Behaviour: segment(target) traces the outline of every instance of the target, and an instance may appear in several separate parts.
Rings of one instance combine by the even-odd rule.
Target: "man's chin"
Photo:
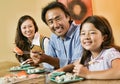
[[[56,33],[57,36],[62,36],[62,34],[60,33]]]

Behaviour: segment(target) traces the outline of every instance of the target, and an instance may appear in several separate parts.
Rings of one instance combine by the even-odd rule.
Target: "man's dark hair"
[[[56,2],[52,2],[47,5],[47,6],[43,8],[41,17],[44,23],[45,22],[47,24],[45,17],[47,11],[51,9],[58,8],[59,8],[64,12],[66,17],[69,16],[70,16],[70,15],[67,9],[62,3],[58,2],[54,1]]]

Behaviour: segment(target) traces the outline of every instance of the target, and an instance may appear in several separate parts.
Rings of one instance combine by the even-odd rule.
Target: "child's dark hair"
[[[90,16],[85,19],[81,24],[80,29],[81,30],[83,26],[83,24],[88,23],[92,23],[95,27],[97,29],[103,34],[101,35],[106,35],[107,36],[101,46],[101,49],[105,49],[113,47],[120,51],[120,47],[115,45],[114,40],[112,29],[110,24],[107,19],[101,16],[93,15],[95,16]],[[84,49],[83,51],[83,55],[81,61],[82,64],[84,64],[85,60],[89,58],[90,58],[91,54],[91,52],[87,50]]]

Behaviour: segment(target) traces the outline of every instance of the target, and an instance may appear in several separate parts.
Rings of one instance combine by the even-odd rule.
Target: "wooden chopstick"
[[[83,66],[87,66],[93,64],[95,62],[92,60],[90,61],[86,64]]]
[[[23,51],[23,54],[30,54],[30,51]],[[42,55],[42,53],[40,52],[32,52],[40,55]],[[13,53],[16,53],[17,55],[17,53],[13,51]]]

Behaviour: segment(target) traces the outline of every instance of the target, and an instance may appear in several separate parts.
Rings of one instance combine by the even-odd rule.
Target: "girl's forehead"
[[[80,30],[87,30],[94,29],[98,29],[91,23],[85,23],[82,25],[82,29]]]

